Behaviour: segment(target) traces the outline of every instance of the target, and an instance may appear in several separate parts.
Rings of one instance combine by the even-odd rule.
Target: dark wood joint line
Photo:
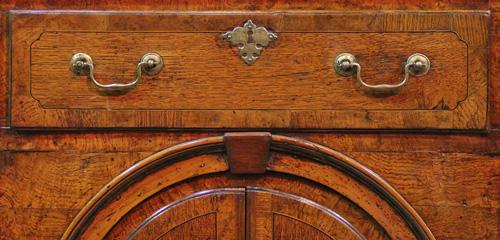
[[[240,174],[261,174],[265,172],[269,162],[270,152],[271,134],[266,132],[246,132],[244,133],[226,133],[224,136],[224,142],[226,149],[227,160],[230,168],[231,173]]]

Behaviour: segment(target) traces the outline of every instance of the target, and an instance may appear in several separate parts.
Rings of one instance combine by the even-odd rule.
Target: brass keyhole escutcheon
[[[241,27],[236,27],[231,31],[226,32],[222,35],[225,40],[229,42],[231,46],[238,47],[239,51],[239,56],[243,59],[245,63],[249,65],[254,63],[260,56],[263,49],[269,45],[269,43],[277,39],[278,38],[277,34],[269,31],[263,27],[257,27],[250,19]]]

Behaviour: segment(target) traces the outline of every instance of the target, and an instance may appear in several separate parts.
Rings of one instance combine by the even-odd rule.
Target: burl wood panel
[[[16,12],[12,18],[14,59],[13,66],[12,126],[29,128],[130,127],[207,128],[422,128],[445,129],[484,129],[486,125],[486,69],[481,66],[487,62],[487,13],[402,13],[344,14],[324,13],[315,15],[306,13],[262,14],[151,14],[145,19],[143,15],[98,13],[91,15]],[[380,98],[365,95],[357,90],[351,77],[342,77],[334,73],[332,61],[339,52],[351,52],[357,56],[363,68],[362,75],[370,83],[397,83],[402,77],[402,65],[411,53],[420,52],[427,54],[432,62],[432,68],[428,75],[417,78],[411,77],[408,86],[398,95]],[[97,92],[85,77],[73,77],[68,69],[68,60],[75,52],[87,52],[95,59],[97,78],[104,82],[126,82],[132,79],[134,66],[144,52],[158,52],[165,57],[166,67],[158,77],[144,78],[137,88],[123,95],[104,95]],[[220,34],[242,23],[248,18],[277,32],[280,38],[266,48],[255,64],[248,66],[236,55],[236,50],[223,41]]]

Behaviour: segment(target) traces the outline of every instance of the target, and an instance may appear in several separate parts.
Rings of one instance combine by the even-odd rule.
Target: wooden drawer
[[[323,129],[486,129],[487,115],[488,14],[484,12],[308,12],[262,13],[238,12],[233,13],[77,12],[31,12],[16,11],[11,16],[11,126],[15,128],[229,128],[246,129],[256,128]],[[428,57],[431,66],[427,74],[418,77],[409,75],[406,85],[398,92],[381,96],[368,91],[361,91],[355,76],[342,76],[336,73],[334,61],[339,53],[353,53],[362,69],[359,74],[367,84],[398,84],[405,74],[405,64],[410,54],[421,53]],[[132,82],[140,57],[149,52],[160,55],[164,63],[163,69],[155,76],[142,76],[137,86],[119,93],[108,93],[97,87],[86,76],[78,76],[70,71],[70,60],[75,53],[87,53],[93,61],[95,79],[103,84]],[[238,46],[233,46],[223,37],[224,33],[244,24],[247,20],[276,34],[277,38],[264,47],[259,58],[253,64],[247,64],[239,55]],[[258,41],[255,28],[253,41]]]

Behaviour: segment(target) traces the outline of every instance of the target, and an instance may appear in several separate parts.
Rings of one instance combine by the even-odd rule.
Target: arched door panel
[[[234,219],[249,239],[284,239],[297,237],[299,232],[309,232],[312,238],[320,238],[375,239],[434,239],[433,235],[417,213],[392,186],[372,171],[353,159],[326,147],[302,140],[277,135],[245,133],[230,139],[221,136],[202,139],[178,145],[159,152],[141,161],[124,172],[104,187],[82,210],[67,229],[63,239],[96,239],[126,234],[125,238],[142,226],[159,211],[174,202],[200,192],[231,188],[245,189],[244,204],[238,196],[234,202],[245,205],[245,219],[241,221],[240,214],[232,215],[227,212],[228,219]],[[203,222],[210,226],[218,222],[217,215],[197,213],[182,217],[174,211],[166,211],[164,216],[180,216],[170,227],[163,226],[157,231],[151,230],[155,237],[179,236],[184,231],[195,228]],[[219,228],[233,225],[229,224],[213,227],[201,235],[208,237],[218,236]],[[252,200],[268,210],[260,212],[250,204]],[[241,212],[242,207],[234,206],[234,212]],[[269,218],[273,224],[264,224]],[[203,204],[215,206],[210,201]],[[315,219],[313,215],[324,216]],[[346,211],[349,207],[356,211]],[[234,239],[243,236],[236,234]],[[263,238],[258,237],[261,230]],[[221,215],[220,208],[215,208]],[[296,206],[289,209],[285,206]]]
[[[128,226],[121,229],[122,233],[127,233],[127,239],[203,239],[243,239],[244,233],[243,227],[245,212],[245,189],[241,188],[226,188],[222,189],[213,189],[195,193],[183,198],[179,199],[160,208],[137,226],[125,230]],[[118,239],[123,238],[115,235],[109,234],[105,238],[112,239]],[[119,226],[115,224],[115,227],[119,228]]]
[[[224,239],[217,236],[218,231],[217,230],[217,213],[209,213],[205,215],[198,216],[183,223],[167,231],[162,233],[156,237],[153,235],[136,236],[134,239],[147,239],[170,240],[181,240],[185,239],[194,240],[205,240],[220,239]]]
[[[354,226],[347,219],[350,215],[342,216],[333,210],[317,203],[310,199],[288,193],[266,188],[251,187],[247,189],[247,211],[249,212],[247,220],[247,229],[246,233],[247,239],[319,239],[358,239],[363,240],[367,238]]]
[[[163,221],[170,221],[176,224],[181,223],[185,220],[205,213],[214,212],[218,223],[221,216],[225,218],[225,224],[217,224],[217,231],[233,232],[233,226],[239,226],[241,235],[227,234],[222,238],[212,239],[244,239],[244,232],[248,233],[246,239],[270,239],[282,237],[288,238],[297,228],[289,228],[285,225],[273,225],[274,218],[284,217],[293,218],[301,222],[311,226],[309,233],[312,239],[323,231],[332,236],[343,235],[346,227],[350,226],[368,239],[388,239],[387,233],[368,213],[341,195],[325,187],[304,179],[281,174],[270,173],[265,175],[245,176],[235,176],[228,173],[201,176],[184,181],[161,191],[139,204],[118,221],[106,236],[107,239],[136,239],[138,230],[144,226],[148,226],[152,229],[161,229],[154,225],[165,226],[169,225]],[[200,202],[201,206],[191,199],[202,197],[208,200],[207,195],[220,193],[230,188],[233,195],[238,188],[238,200],[228,202],[228,196],[211,197],[210,201]],[[187,200],[192,201],[188,210],[196,213],[187,216],[174,207]],[[225,201],[225,211],[217,210],[211,206],[220,204]],[[150,236],[158,236],[160,231],[147,231],[155,234],[142,235],[151,237],[142,239],[157,239]],[[254,230],[259,230],[261,234],[248,234]],[[288,232],[282,227],[280,231],[275,231],[281,226],[285,226]],[[325,224],[331,227],[323,230]],[[226,211],[234,209],[233,214]],[[281,223],[286,223],[288,219],[284,219]],[[173,227],[162,227],[167,230]],[[345,223],[338,221],[343,218]],[[180,220],[171,218],[177,216]],[[306,215],[303,210],[308,210]],[[287,206],[287,209],[279,208]],[[200,210],[192,210],[198,207]],[[213,209],[204,211],[202,209]]]

